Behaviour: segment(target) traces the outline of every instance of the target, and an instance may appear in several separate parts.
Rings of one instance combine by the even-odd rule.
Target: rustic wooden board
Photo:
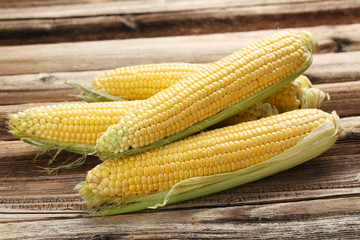
[[[27,74],[8,76],[0,76],[0,99],[2,99],[0,105],[11,104],[20,104],[32,102],[49,102],[72,101],[77,99],[71,96],[80,92],[63,83],[66,82],[76,82],[89,87],[94,77],[105,71],[60,72],[41,74]],[[354,92],[356,99],[358,94],[350,85],[352,84],[357,86],[360,79],[360,51],[353,52],[318,54],[314,56],[314,63],[305,73],[314,84],[319,84],[328,83],[345,82],[343,88],[348,88],[349,92]],[[336,87],[330,90],[332,94],[336,94]],[[327,87],[332,85],[324,85],[322,88],[327,92]],[[356,105],[347,106],[348,108]],[[347,72],[343,73],[344,69]]]
[[[22,222],[13,222],[1,224],[3,233],[14,238],[38,238],[75,239],[82,238],[111,239],[115,238],[128,239],[167,239],[171,238],[182,239],[196,238],[209,239],[226,239],[238,237],[269,239],[280,238],[291,238],[295,236],[299,239],[308,239],[317,238],[320,234],[321,238],[350,238],[360,234],[358,226],[360,222],[359,211],[353,212],[353,209],[359,209],[359,198],[339,198],[290,203],[280,203],[269,206],[265,205],[226,207],[203,209],[194,209],[177,211],[148,213],[144,214],[116,216],[105,218],[67,218],[55,219],[51,221],[45,220]],[[321,210],[324,205],[328,206],[328,211],[324,212]]]
[[[203,36],[173,37],[146,39],[92,42],[36,45],[11,47],[0,47],[0,62],[3,67],[0,70],[0,104],[17,104],[33,102],[66,101],[76,100],[69,95],[78,92],[63,83],[67,80],[89,85],[95,76],[108,69],[128,65],[158,62],[169,62],[176,61],[205,63],[211,60],[216,60],[236,50],[246,44],[270,33],[272,31],[255,31],[251,32],[207,35]],[[319,36],[319,51],[324,54],[315,54],[313,64],[306,73],[314,83],[326,83],[350,81],[356,81],[360,79],[360,46],[357,35],[349,34],[360,28],[360,24],[331,27],[326,26],[309,28],[315,35]],[[225,39],[230,40],[225,44],[218,44]],[[151,56],[153,51],[157,52],[156,58]],[[208,51],[208,49],[216,49],[216,51]],[[113,49],[118,45],[117,51]],[[238,39],[244,39],[239,43]]]
[[[32,169],[36,165],[30,165],[24,177],[9,176],[2,174],[0,187],[2,191],[0,211],[3,217],[0,221],[0,225],[3,234],[18,238],[32,237],[43,238],[51,237],[55,238],[94,237],[94,235],[103,235],[109,237],[119,237],[119,230],[126,235],[120,237],[137,238],[157,238],[188,237],[192,234],[198,234],[195,228],[200,227],[199,233],[204,232],[197,237],[205,238],[211,236],[218,230],[219,237],[240,235],[247,236],[244,229],[248,228],[261,229],[262,223],[272,228],[271,232],[280,236],[294,236],[299,230],[299,224],[304,229],[307,225],[308,230],[301,233],[304,238],[321,234],[325,236],[357,236],[360,222],[359,216],[360,192],[359,172],[360,166],[358,160],[360,153],[359,142],[355,145],[347,143],[351,139],[339,141],[329,152],[302,165],[259,181],[236,188],[221,193],[156,210],[148,210],[135,214],[103,218],[87,218],[84,204],[76,193],[70,189],[85,177],[83,173],[73,174],[64,173],[57,176],[38,174]],[[247,234],[262,238],[264,236],[271,237],[262,231],[256,231]],[[290,227],[292,231],[284,231],[286,227]],[[12,174],[17,171],[7,170]],[[343,225],[337,221],[345,221]],[[229,233],[225,228],[232,229]],[[67,226],[77,226],[71,229]]]
[[[192,36],[164,37],[160,38],[123,40],[99,41],[53,44],[44,44],[20,46],[4,46],[0,47],[0,64],[2,67],[0,70],[0,75],[10,75],[36,73],[66,72],[110,69],[122,66],[141,64],[167,62],[184,62],[203,63],[215,61],[234,52],[247,45],[259,39],[277,31],[278,30],[264,30],[259,31]],[[360,51],[360,38],[357,34],[360,24],[354,24],[352,25],[328,26],[310,27],[304,28],[314,33],[318,40],[320,46],[318,51],[325,52],[339,52]]]
[[[31,1],[25,5],[24,1],[10,5],[8,1],[0,5],[0,36],[3,36],[0,43],[9,45],[45,42],[54,42],[107,39],[198,34],[221,32],[229,32],[246,31],[258,29],[270,29],[337,24],[352,24],[360,21],[360,3],[356,0],[329,0],[325,1],[311,0],[299,1],[277,0],[265,1],[257,0],[253,1],[213,0],[204,2],[200,0],[192,1],[190,5],[187,0],[169,1],[151,1],[137,0],[135,1],[106,1],[96,2],[76,1],[72,4],[62,4],[58,1],[53,1],[47,4]]]
[[[323,239],[357,239],[360,234],[360,112],[358,107],[360,103],[360,2],[356,0],[333,1],[305,0],[290,1],[286,0],[254,1],[216,0],[204,1],[166,0],[162,1],[64,0],[23,0],[15,1],[5,0],[0,2],[0,46],[0,106],[0,239],[215,239],[272,239],[276,238]],[[63,81],[73,81],[83,84],[90,83],[93,77],[106,70],[127,65],[178,61],[185,62],[208,63],[227,55],[250,43],[275,31],[288,27],[303,27],[316,35],[319,41],[313,64],[306,73],[316,86],[330,94],[331,100],[323,102],[322,109],[329,112],[335,110],[343,117],[341,121],[344,129],[335,145],[328,151],[302,165],[264,179],[209,196],[168,206],[158,210],[146,210],[136,213],[110,217],[90,218],[84,202],[73,187],[84,179],[87,171],[100,162],[96,157],[88,157],[83,165],[75,168],[62,170],[55,176],[40,171],[48,162],[54,152],[37,155],[45,149],[32,146],[13,138],[7,131],[5,121],[8,113],[20,111],[28,107],[74,101],[69,95],[78,92],[65,85]],[[80,156],[63,152],[57,156],[54,166]]]

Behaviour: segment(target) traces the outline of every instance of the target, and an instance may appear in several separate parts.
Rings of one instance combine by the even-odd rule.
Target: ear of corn
[[[95,154],[95,145],[97,137],[103,132],[112,124],[117,122],[121,116],[125,114],[127,110],[137,104],[139,101],[125,101],[116,103],[84,103],[60,104],[51,106],[31,108],[18,113],[9,115],[9,127],[12,134],[16,137],[30,144],[43,147],[59,149],[77,153],[84,155]],[[276,95],[285,96],[289,91],[280,90],[263,101],[264,103],[260,102],[225,120],[211,127],[212,128],[222,127],[235,124],[246,121],[254,120],[280,113],[275,106],[266,102],[268,100],[279,107],[284,106],[283,101],[291,102],[289,111],[295,108],[318,108],[325,97],[325,93],[316,88],[312,88],[310,81],[303,74],[284,88],[296,89],[296,94],[288,98],[280,97],[275,97]],[[75,120],[71,114],[77,114],[84,111],[86,113],[87,125],[83,114],[76,117],[82,116],[83,120]],[[78,130],[86,128],[89,133],[81,132]],[[50,116],[54,116],[59,119],[54,121]],[[66,139],[65,135],[74,137]],[[62,137],[58,134],[62,131]],[[34,123],[39,125],[34,127]],[[296,105],[292,103],[301,103]],[[288,100],[292,97],[292,101]],[[286,110],[283,108],[281,112]],[[88,124],[92,121],[92,125]]]
[[[185,137],[234,115],[271,95],[295,79],[309,67],[312,61],[312,53],[317,43],[309,32],[281,32],[259,41],[217,62],[205,67],[188,78],[177,83],[145,100],[138,106],[134,108],[120,120],[119,124],[113,125],[98,139],[96,147],[105,157],[114,154],[133,154],[151,149]]]
[[[24,141],[33,145],[50,148],[55,148],[77,153],[84,155],[95,154],[94,147],[97,139],[109,126],[118,122],[120,117],[125,114],[128,109],[135,106],[140,101],[125,101],[122,102],[86,103],[69,103],[31,108],[25,110],[16,114],[9,114],[8,119],[8,125],[11,133],[16,137]]]
[[[271,175],[302,163],[324,152],[334,144],[342,129],[338,117],[335,112],[330,114],[314,109],[303,109],[272,116],[258,120],[239,124],[198,134],[147,152],[119,159],[110,159],[97,166],[87,173],[86,181],[76,187],[83,196],[89,206],[100,211],[93,214],[97,216],[111,215],[141,210],[141,209],[162,207],[166,205],[214,193]]]
[[[85,87],[78,84],[70,82],[69,85],[83,92],[83,95],[76,95],[79,97],[89,102],[107,101],[132,100],[140,100],[148,98],[172,85],[180,80],[190,76],[204,66],[199,64],[181,63],[162,63],[160,64],[153,64],[130,66],[118,68],[110,71],[107,71],[96,77],[93,81],[93,86],[89,87]]]

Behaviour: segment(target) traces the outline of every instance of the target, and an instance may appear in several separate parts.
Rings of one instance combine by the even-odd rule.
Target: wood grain
[[[101,71],[60,72],[59,72],[48,73],[12,75],[0,76],[0,99],[2,99],[0,105],[13,104],[50,102],[73,101],[77,99],[71,96],[80,92],[63,83],[67,81],[79,83],[89,87],[94,77],[107,70]],[[355,82],[360,81],[360,51],[351,51],[353,52],[338,53],[316,54],[314,57],[314,63],[305,73],[314,84],[345,82],[355,81],[354,85],[359,84]],[[353,89],[348,85],[351,83],[345,83],[343,88],[348,88],[349,91],[356,95],[355,89]],[[354,104],[346,107],[356,106]],[[333,88],[332,92],[336,93]],[[350,116],[348,114],[343,116]],[[326,85],[324,89],[326,91]]]
[[[0,47],[0,64],[2,67],[0,70],[0,75],[13,75],[35,73],[70,72],[76,71],[101,70],[131,65],[166,62],[184,62],[203,63],[216,61],[254,42],[275,32],[274,30],[259,31],[192,36],[164,37],[160,38],[104,41],[97,41],[54,44],[45,44],[21,46],[4,46]],[[360,24],[355,24],[351,25],[310,27],[306,28],[317,36],[319,43],[319,51],[323,52],[356,51],[360,50],[359,38],[356,34]],[[336,41],[333,39],[344,39]]]
[[[17,44],[94,40],[183,35],[246,31],[258,29],[270,29],[324,25],[347,24],[358,23],[360,19],[359,11],[360,5],[357,0],[329,1],[320,1],[316,0],[296,1],[273,0],[264,2],[259,0],[249,2],[229,0],[215,0],[207,1],[205,5],[201,0],[194,1],[190,4],[186,1],[148,1],[138,0],[134,1],[79,2],[77,1],[72,4],[39,4],[24,6],[18,5],[11,8],[0,8],[0,44],[12,45]]]
[[[360,233],[358,226],[360,222],[359,211],[352,211],[359,208],[359,198],[341,199],[314,200],[295,203],[281,203],[270,206],[264,205],[258,205],[247,207],[240,206],[223,208],[195,209],[166,212],[159,212],[134,215],[127,215],[104,218],[96,218],[54,219],[50,221],[43,220],[24,222],[13,222],[0,224],[4,233],[14,238],[24,238],[29,237],[67,239],[89,238],[104,239],[114,238],[129,239],[163,239],[174,238],[179,239],[198,238],[211,239],[215,238],[226,239],[231,236],[240,236],[246,238],[259,238],[263,239],[284,238],[295,236],[299,239],[309,239],[320,235],[325,238],[349,238],[354,237]],[[327,213],[321,211],[323,204],[330,209]],[[72,229],[67,226],[77,226]],[[314,226],[309,229],[309,225]]]
[[[352,82],[331,83],[325,84],[315,84],[314,86],[329,94],[330,99],[324,101],[320,108],[327,112],[331,112],[335,110],[339,116],[343,117],[354,116],[359,116],[360,112],[357,106],[359,106],[360,102],[360,81],[354,81]]]

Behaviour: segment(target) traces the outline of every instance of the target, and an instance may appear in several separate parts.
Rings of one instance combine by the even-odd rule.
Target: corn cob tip
[[[335,110],[333,112],[332,110],[330,117],[331,115],[331,119],[334,125],[336,130],[335,133],[336,136],[339,136],[340,134],[344,129],[341,123],[339,115],[337,114]]]
[[[299,99],[301,103],[300,107],[303,108],[320,108],[321,105],[324,100],[324,99],[329,97],[330,96],[317,88],[302,88],[299,93]]]
[[[299,32],[303,37],[304,48],[305,46],[309,52],[314,53],[318,45],[317,39],[315,37],[311,32],[304,30]]]
[[[306,77],[306,76],[302,75],[295,80],[300,84],[300,88],[297,95],[298,100],[299,98],[300,104],[299,108],[304,108],[302,109],[309,108],[320,108],[320,107],[322,103],[325,99],[330,99],[330,95],[326,93],[317,88],[313,88],[311,81]]]

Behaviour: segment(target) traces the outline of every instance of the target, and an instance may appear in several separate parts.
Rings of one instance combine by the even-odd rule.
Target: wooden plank
[[[60,4],[47,4],[41,7],[34,6],[30,6],[23,8],[19,7],[11,8],[2,8],[0,13],[2,14],[0,19],[21,19],[44,18],[78,17],[119,14],[134,14],[168,12],[180,12],[186,10],[196,10],[218,8],[226,8],[263,6],[262,7],[277,5],[289,5],[290,1],[284,0],[270,0],[265,3],[260,0],[255,0],[251,2],[242,2],[231,0],[226,0],[222,1],[216,0],[209,0],[206,5],[200,0],[194,0],[190,5],[186,0],[168,1],[156,1],[137,0],[133,1],[110,1],[98,3],[94,2],[84,3]],[[293,4],[301,4],[305,3],[310,4],[318,4],[316,0],[307,0],[301,1],[297,0],[291,2]],[[348,6],[352,3],[357,5],[355,1],[341,1],[346,5]],[[340,1],[331,1],[337,5]],[[329,8],[336,8],[333,6],[326,6]],[[291,11],[288,7],[285,11]],[[297,11],[301,11],[298,8]]]
[[[71,5],[78,4],[91,3],[91,0],[74,0],[70,1],[66,0],[45,0],[47,1],[39,0],[20,0],[16,1],[10,0],[3,0],[1,1],[0,2],[0,7],[1,9],[10,8],[27,8],[45,6],[51,6],[64,5],[66,4]],[[103,2],[108,1],[112,1],[110,0],[100,0]]]
[[[36,183],[39,179],[30,180],[35,176],[41,176],[45,177],[45,181],[52,177],[48,173],[44,172],[41,167],[49,167],[48,162],[54,155],[56,151],[47,151],[43,148],[33,146],[21,141],[0,141],[2,148],[0,151],[0,164],[2,168],[0,170],[1,175],[0,178],[3,182],[0,184],[5,184],[5,182],[21,180],[23,178],[30,178],[25,180],[34,182],[35,189],[37,190]],[[81,168],[73,168],[64,170],[64,174],[83,174],[99,163],[99,159],[91,156],[87,156],[85,163],[81,165]],[[56,158],[51,166],[57,166],[63,163],[67,163],[70,161],[74,161],[82,156],[66,152],[61,152]],[[6,195],[6,191],[2,187],[2,194]],[[79,178],[75,178],[71,180],[79,182]],[[19,192],[23,187],[19,189],[12,189]],[[71,176],[70,179],[74,177],[75,176]]]
[[[329,94],[330,98],[329,100],[325,100],[321,106],[321,109],[328,112],[332,112],[334,109],[338,114],[338,115],[342,117],[355,116],[360,116],[360,111],[357,106],[359,106],[360,102],[360,81],[355,81],[353,82],[330,83],[328,84],[316,84],[313,86],[320,89]]]
[[[18,104],[27,103],[73,101],[77,99],[70,95],[79,94],[79,91],[75,90],[69,86],[64,84],[66,81],[79,83],[89,87],[94,77],[107,70],[102,71],[61,72],[37,74],[28,74],[8,76],[0,76],[0,105],[11,104]],[[305,73],[310,79],[315,84],[351,81],[356,82],[360,80],[360,51],[355,52],[320,54],[314,55],[314,63]],[[343,88],[347,88],[349,83],[345,83]],[[355,91],[348,87],[349,92]],[[348,114],[341,116],[350,116]],[[350,107],[355,105],[351,105],[347,107]]]
[[[79,94],[79,91],[75,90],[69,86],[64,84],[66,81],[79,83],[89,87],[94,77],[107,70],[103,71],[60,72],[36,74],[28,74],[8,76],[0,76],[0,99],[2,99],[0,105],[11,104],[19,104],[33,102],[33,103],[44,102],[73,101],[77,99],[70,95]],[[359,83],[355,83],[360,80],[360,50],[353,52],[339,53],[317,54],[314,57],[314,63],[305,73],[310,79],[315,84],[327,83],[331,84],[337,82],[354,81],[356,86]],[[343,88],[347,88],[350,94],[356,94],[353,89],[347,87],[349,83],[344,83]],[[345,114],[344,116],[349,116],[349,114]],[[351,104],[349,107],[355,106]]]
[[[0,223],[3,236],[12,236],[8,239],[38,238],[45,239],[51,238],[62,239],[94,238],[105,239],[111,238],[132,239],[187,239],[196,237],[198,239],[209,239],[218,238],[222,239],[255,238],[265,239],[284,238],[310,239],[320,236],[327,239],[332,238],[353,238],[360,234],[359,202],[360,198],[342,198],[338,199],[330,199],[306,201],[293,203],[283,203],[267,205],[241,206],[221,208],[197,209],[163,212],[151,212],[144,214],[132,214],[102,218],[85,218],[44,220],[23,222]]]
[[[268,36],[277,30],[264,30],[260,31],[192,36],[168,37],[143,39],[101,41],[95,41],[75,43],[45,44],[21,46],[0,47],[0,64],[2,67],[0,70],[0,75],[13,75],[35,73],[44,73],[82,71],[110,69],[123,66],[152,63],[169,62],[187,62],[200,63],[216,61],[263,37]],[[354,51],[360,50],[360,38],[357,34],[360,24],[354,24],[352,25],[330,26],[323,26],[308,28],[305,29],[313,32],[318,39],[320,47],[318,51],[325,52]]]
[[[313,63],[310,67],[304,74],[310,78],[313,84],[326,83],[330,83],[352,81],[356,81],[360,80],[360,69],[358,65],[360,62],[360,57],[359,51],[352,51],[354,52],[320,54],[315,54],[314,57]]]
[[[45,42],[52,42],[126,38],[201,34],[221,32],[247,31],[261,29],[271,29],[291,27],[304,27],[328,24],[352,24],[360,21],[359,9],[360,5],[358,1],[352,0],[319,1],[315,0],[295,1],[273,0],[264,2],[259,0],[249,2],[229,0],[215,0],[207,1],[205,5],[201,0],[192,1],[192,5],[185,1],[141,1],[106,2],[83,4],[69,4],[19,8],[19,7],[0,9],[0,33],[3,37],[0,43],[9,45]]]
[[[89,86],[95,77],[104,71],[85,71],[83,72],[74,72],[52,73],[29,74],[9,76],[0,76],[0,98],[1,100],[0,105],[22,103],[32,103],[51,102],[49,101],[58,102],[80,100],[71,95],[78,94],[80,92],[65,84],[65,82],[76,82],[84,85],[85,86]]]

